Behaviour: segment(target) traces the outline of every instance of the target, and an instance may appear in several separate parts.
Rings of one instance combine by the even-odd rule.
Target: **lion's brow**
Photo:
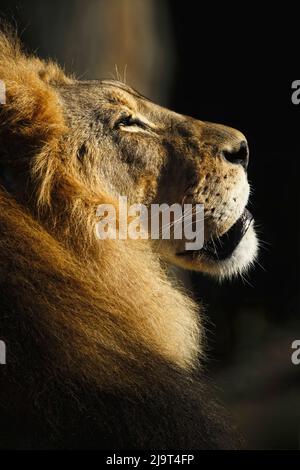
[[[121,89],[138,98],[146,101],[151,102],[151,100],[145,96],[136,91],[136,90],[121,82],[113,80],[104,80],[100,82],[102,83],[100,84],[112,86],[116,88]]]

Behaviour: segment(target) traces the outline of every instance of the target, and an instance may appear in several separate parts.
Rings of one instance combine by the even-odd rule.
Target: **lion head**
[[[200,121],[162,108],[124,84],[116,81],[79,81],[65,76],[56,66],[39,61],[31,62],[29,68],[24,56],[24,88],[29,88],[35,97],[26,97],[21,114],[19,102],[17,118],[12,112],[15,127],[18,119],[19,134],[9,138],[12,148],[18,138],[27,150],[21,161],[13,162],[13,166],[6,166],[2,157],[2,182],[8,189],[15,190],[21,198],[25,196],[23,188],[32,195],[37,186],[34,177],[40,172],[42,180],[39,198],[40,203],[48,197],[56,199],[61,211],[66,210],[59,196],[59,188],[50,185],[56,168],[60,167],[60,174],[77,182],[79,194],[81,186],[87,196],[107,195],[113,199],[120,195],[126,195],[131,203],[156,204],[170,204],[187,202],[204,205],[204,246],[199,250],[185,250],[185,240],[172,237],[153,242],[153,250],[169,262],[181,267],[213,274],[221,277],[233,275],[246,269],[256,256],[257,245],[252,216],[246,208],[249,195],[249,184],[247,180],[247,170],[249,154],[246,138],[239,131],[220,125]],[[57,158],[54,166],[53,159],[47,159],[45,150],[37,160],[31,149],[41,146],[46,140],[48,147],[54,142]],[[10,76],[9,93],[14,94]],[[45,101],[52,99],[52,106],[46,106]],[[21,99],[19,89],[18,96],[14,96],[14,102]],[[8,139],[6,135],[5,148],[9,152]],[[35,125],[33,130],[30,124],[34,118]]]
[[[2,72],[3,80],[9,73],[8,96],[14,96],[4,116],[6,125],[4,154],[1,159],[2,171],[1,181],[4,186],[24,197],[24,187],[31,197],[37,185],[33,175],[42,174],[39,202],[48,197],[56,198],[60,190],[51,185],[56,166],[63,167],[63,175],[76,181],[90,195],[106,194],[114,198],[119,195],[126,195],[131,203],[153,204],[190,202],[204,205],[205,244],[201,250],[185,250],[184,239],[179,240],[172,238],[153,243],[153,249],[167,261],[185,268],[206,272],[222,277],[238,273],[248,267],[258,251],[252,216],[246,208],[249,196],[249,184],[247,180],[249,153],[246,137],[238,131],[231,128],[194,119],[158,106],[123,83],[111,80],[97,81],[81,81],[68,77],[55,65],[21,55],[18,43],[13,44],[4,38],[2,42]],[[46,143],[54,147],[58,158],[55,163],[45,156],[37,161],[33,149],[39,148]],[[11,161],[10,156],[17,142],[23,146],[25,152],[18,161]],[[17,59],[18,65],[15,78],[12,64],[12,55]],[[10,118],[13,125],[13,136],[9,132],[8,125]],[[20,85],[20,71],[22,67],[24,74]],[[10,64],[5,64],[5,58],[9,57]],[[5,50],[10,49],[9,55]]]
[[[170,204],[187,202],[204,205],[205,244],[201,250],[190,251],[184,249],[184,239],[159,240],[153,243],[153,248],[167,261],[185,268],[206,272],[222,277],[243,271],[255,258],[257,243],[251,214],[246,208],[249,196],[249,184],[247,180],[249,153],[247,142],[243,134],[232,128],[205,122],[181,115],[159,106],[122,83],[114,81],[75,81],[71,84],[56,86],[68,129],[68,149],[72,148],[73,159],[70,163],[89,187],[96,191],[100,187],[113,196],[126,195],[131,203],[156,204]]]

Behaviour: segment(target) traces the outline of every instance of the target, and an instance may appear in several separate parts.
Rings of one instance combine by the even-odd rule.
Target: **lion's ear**
[[[38,139],[45,142],[56,132],[63,128],[63,119],[57,93],[54,85],[69,83],[73,80],[66,77],[62,70],[55,64],[31,57],[22,52],[19,41],[11,35],[0,33],[0,80],[2,80],[2,89],[5,89],[5,98],[0,106],[0,133],[4,132],[16,136],[21,136],[26,139]]]

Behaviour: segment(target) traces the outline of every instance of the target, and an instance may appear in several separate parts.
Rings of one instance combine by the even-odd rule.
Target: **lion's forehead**
[[[191,127],[192,119],[161,106],[153,102],[126,85],[116,81],[108,80],[101,81],[95,80],[79,81],[69,85],[64,85],[59,87],[59,92],[63,100],[64,106],[70,115],[76,117],[79,112],[83,117],[90,118],[91,111],[97,111],[100,118],[103,114],[104,119],[110,113],[116,113],[120,110],[126,110],[134,115],[138,114],[151,121],[155,124],[167,125],[169,129],[172,125]]]

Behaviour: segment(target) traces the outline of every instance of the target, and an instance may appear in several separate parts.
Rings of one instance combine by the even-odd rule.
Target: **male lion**
[[[245,207],[250,196],[247,179],[248,149],[244,135],[233,129],[192,119],[160,107],[123,84],[115,81],[80,81],[66,76],[58,66],[26,55],[15,38],[2,33],[0,37],[0,78],[6,86],[6,103],[0,104],[0,297],[0,338],[6,345],[6,365],[0,365],[0,448],[101,448],[214,449],[235,447],[239,444],[222,410],[212,399],[210,390],[201,378],[202,329],[196,304],[166,276],[165,261],[221,277],[234,275],[246,269],[255,257],[257,246],[252,217]],[[184,240],[161,240],[155,243],[145,240],[98,240],[95,235],[96,209],[102,203],[116,204],[118,195],[127,195],[130,202],[155,203],[181,203],[185,200],[205,205],[205,244],[200,251],[186,251]]]

